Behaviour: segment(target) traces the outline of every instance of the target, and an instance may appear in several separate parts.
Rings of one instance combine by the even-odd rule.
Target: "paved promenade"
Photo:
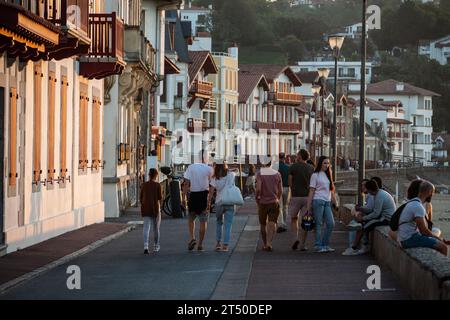
[[[0,295],[0,299],[180,299],[222,299],[231,300],[254,299],[274,300],[299,299],[409,299],[408,295],[388,270],[382,269],[381,277],[382,288],[390,290],[374,292],[362,292],[366,288],[366,281],[369,276],[366,272],[367,267],[378,263],[370,255],[351,257],[340,256],[347,244],[348,235],[341,227],[337,227],[332,237],[332,246],[337,249],[335,253],[320,254],[309,252],[292,251],[289,232],[277,234],[274,244],[274,252],[262,252],[255,203],[251,201],[245,204],[235,216],[232,234],[231,250],[227,252],[214,252],[215,220],[211,218],[205,244],[205,252],[187,252],[188,231],[186,219],[178,219],[164,218],[161,226],[161,250],[158,254],[142,255],[142,226],[138,225],[132,230],[109,242],[91,251],[79,256],[13,288]],[[81,290],[68,290],[66,284],[68,274],[66,273],[68,265],[78,265],[81,270]],[[127,227],[125,216],[118,225]],[[309,238],[308,246],[312,248],[313,233]],[[0,259],[0,263],[7,264],[8,256]],[[131,214],[128,219],[136,221],[136,214]]]

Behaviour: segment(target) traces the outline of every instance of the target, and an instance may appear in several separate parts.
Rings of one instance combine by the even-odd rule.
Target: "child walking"
[[[143,232],[144,244],[144,254],[149,254],[149,242],[150,230],[153,229],[154,237],[154,243],[153,252],[158,252],[160,249],[160,226],[161,220],[160,203],[162,199],[162,188],[158,181],[158,171],[155,169],[150,169],[149,175],[150,179],[142,185],[140,193],[141,211],[144,224]]]

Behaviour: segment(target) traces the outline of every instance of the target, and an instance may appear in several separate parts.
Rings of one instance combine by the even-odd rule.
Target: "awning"
[[[405,119],[392,118],[388,118],[387,121],[389,123],[399,124],[403,124],[408,125],[406,124],[411,124],[413,123]]]

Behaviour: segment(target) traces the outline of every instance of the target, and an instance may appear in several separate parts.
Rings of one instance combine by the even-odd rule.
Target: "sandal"
[[[228,246],[229,245],[223,245],[222,247],[222,251],[227,252],[229,251]]]
[[[193,239],[189,242],[188,246],[188,250],[191,251],[193,250],[196,244],[196,240],[194,239]]]
[[[221,246],[220,242],[217,242],[215,249],[216,251],[220,251],[221,250]]]
[[[199,245],[197,248],[198,251],[203,252],[204,251],[203,246]]]

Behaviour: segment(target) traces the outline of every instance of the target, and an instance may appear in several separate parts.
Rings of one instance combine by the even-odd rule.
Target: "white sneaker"
[[[248,196],[244,198],[244,200],[248,200],[253,199],[249,196]]]
[[[365,254],[369,252],[370,252],[370,247],[364,245],[361,247],[362,248],[358,250],[358,254]]]
[[[328,246],[325,247],[326,252],[335,252],[335,249],[332,248]]]
[[[352,231],[361,230],[362,228],[362,224],[357,222],[354,220],[353,220],[347,225],[347,229]]]
[[[357,255],[359,254],[359,250],[355,250],[351,247],[347,248],[342,254],[342,255],[347,256],[352,256]]]
[[[155,245],[153,251],[154,252],[159,252],[160,250],[160,245]]]
[[[326,248],[322,247],[323,248],[316,248],[314,252],[317,253],[324,253],[328,252]]]

